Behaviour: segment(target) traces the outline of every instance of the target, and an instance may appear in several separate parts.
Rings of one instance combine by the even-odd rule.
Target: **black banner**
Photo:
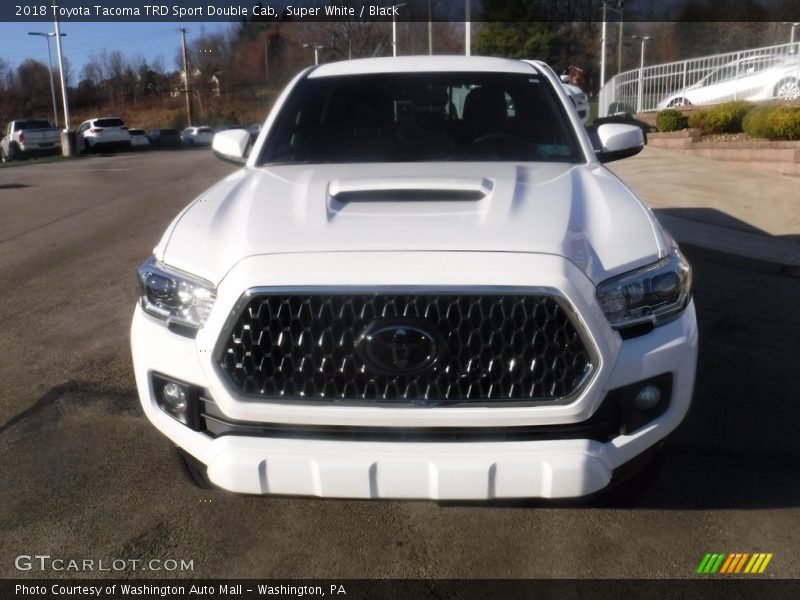
[[[573,598],[584,600],[611,600],[679,598],[683,600],[704,600],[725,599],[750,600],[795,599],[800,597],[800,581],[714,577],[688,580],[258,580],[105,580],[101,579],[63,580],[0,580],[0,597],[4,600],[25,598],[55,600],[100,598],[104,600],[119,600],[167,598],[173,600],[190,600],[200,598],[224,598],[240,600],[272,599],[283,600],[302,598],[336,598],[352,600],[472,600],[512,600],[516,599],[547,600],[563,600]]]
[[[433,2],[426,0],[164,0],[153,0],[3,0],[0,4],[0,21],[16,22],[51,21],[56,18],[63,22],[137,22],[232,22],[243,21],[264,22],[349,21],[354,22],[387,21],[425,22],[429,21],[458,22],[462,21],[483,22],[491,21],[596,22],[601,20],[601,0],[577,3],[560,0],[508,0],[508,9],[502,2],[483,0],[456,0]],[[641,22],[675,21],[684,22],[757,21],[800,21],[800,2],[786,2],[782,0],[675,0],[669,3],[658,0],[609,0],[608,20],[612,21]]]

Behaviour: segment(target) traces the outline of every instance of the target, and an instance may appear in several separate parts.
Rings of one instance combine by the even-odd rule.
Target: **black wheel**
[[[2,153],[2,162],[10,162],[14,160],[18,160],[20,158],[17,144],[13,142],[9,144],[7,153],[0,150]]]
[[[197,487],[201,489],[211,490],[217,488],[209,479],[207,473],[207,466],[182,449],[176,447],[176,453],[185,473],[190,481]]]
[[[691,102],[687,99],[685,98],[677,98],[669,102],[668,107],[670,107],[691,106]]]
[[[666,440],[662,440],[616,470],[611,482],[605,489],[600,491],[594,499],[597,504],[605,506],[624,506],[630,504],[656,480],[663,466],[664,462]]]

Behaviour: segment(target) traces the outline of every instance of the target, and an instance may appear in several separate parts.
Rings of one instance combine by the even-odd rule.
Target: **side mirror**
[[[245,129],[232,129],[220,132],[215,135],[212,142],[212,152],[219,158],[228,162],[241,165],[245,164],[250,148],[250,135]]]
[[[570,83],[570,76],[567,74],[562,74],[560,77],[561,82],[566,83]]]
[[[635,125],[616,123],[608,123],[597,126],[596,134],[601,149],[595,153],[601,164],[633,156],[641,152],[644,146],[644,136],[641,128]]]

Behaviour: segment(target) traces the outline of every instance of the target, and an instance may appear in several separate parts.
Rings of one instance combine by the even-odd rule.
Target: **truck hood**
[[[545,253],[563,256],[573,262],[595,283],[663,257],[669,243],[650,210],[621,181],[599,164],[525,163],[424,163],[301,165],[244,168],[227,177],[199,197],[174,220],[155,251],[158,260],[217,284],[237,262],[252,255],[344,251],[459,251]]]

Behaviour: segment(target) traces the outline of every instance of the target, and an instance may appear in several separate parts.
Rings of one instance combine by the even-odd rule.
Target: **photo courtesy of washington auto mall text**
[[[800,367],[800,0],[163,0],[1,0],[0,19],[0,599],[344,598],[374,600],[800,598]]]

